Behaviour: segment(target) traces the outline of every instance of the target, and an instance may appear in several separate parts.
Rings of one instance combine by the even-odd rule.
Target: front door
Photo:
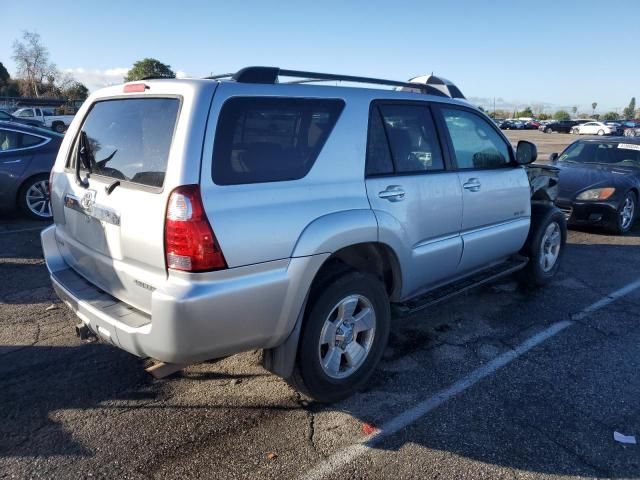
[[[378,221],[380,241],[392,247],[398,256],[402,268],[403,280],[402,296],[407,297],[455,275],[462,251],[462,242],[459,234],[462,218],[462,191],[456,172],[447,169],[444,156],[436,131],[431,111],[427,103],[394,103],[382,102],[372,104],[370,115],[366,175],[366,185],[369,201]]]
[[[443,105],[438,109],[448,134],[448,142],[455,158],[463,200],[463,213],[461,233],[463,244],[463,253],[458,269],[458,274],[464,274],[503,259],[519,251],[527,238],[530,221],[530,187],[524,167],[514,166],[512,149],[500,132],[484,117],[470,109],[454,106]]]

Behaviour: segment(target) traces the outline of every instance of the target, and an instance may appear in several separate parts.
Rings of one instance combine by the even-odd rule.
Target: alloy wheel
[[[326,319],[320,334],[318,349],[320,364],[325,374],[334,379],[342,379],[350,376],[362,366],[372,349],[376,328],[376,315],[371,301],[362,295],[354,294],[346,297],[336,304]]]
[[[635,212],[635,203],[634,199],[630,193],[625,198],[622,208],[619,213],[620,217],[620,222],[622,230],[626,231],[630,228],[634,218]]]
[[[46,180],[41,180],[32,184],[26,191],[26,204],[28,209],[35,215],[42,218],[50,218],[52,215],[51,210],[50,197],[49,182]]]
[[[562,238],[560,225],[556,222],[552,222],[547,226],[541,242],[541,251],[539,260],[542,270],[546,273],[552,270],[556,263],[560,253]]]

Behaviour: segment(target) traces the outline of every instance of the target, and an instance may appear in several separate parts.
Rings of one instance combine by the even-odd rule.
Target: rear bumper
[[[196,362],[228,355],[255,348],[272,348],[283,342],[292,330],[314,276],[326,258],[327,254],[281,260],[205,274],[169,276],[166,285],[153,292],[151,315],[141,312],[102,291],[70,268],[58,249],[54,225],[44,230],[41,235],[46,264],[56,293],[99,338],[140,357],[149,357],[166,362],[177,363]]]

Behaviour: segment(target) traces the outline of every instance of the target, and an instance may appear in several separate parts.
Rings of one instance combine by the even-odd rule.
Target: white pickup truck
[[[74,117],[74,115],[55,115],[55,108],[41,108],[27,107],[25,108],[21,108],[15,111],[13,115],[21,119],[35,119],[40,121],[47,127],[59,133],[64,133]]]

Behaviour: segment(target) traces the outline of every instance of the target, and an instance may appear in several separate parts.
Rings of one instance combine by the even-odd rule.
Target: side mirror
[[[532,143],[524,140],[518,141],[516,152],[516,163],[520,165],[525,165],[529,164],[533,162],[537,159],[537,150],[536,145]]]
[[[558,157],[558,153],[554,152],[549,155],[549,160],[551,163],[555,163],[557,161]]]

